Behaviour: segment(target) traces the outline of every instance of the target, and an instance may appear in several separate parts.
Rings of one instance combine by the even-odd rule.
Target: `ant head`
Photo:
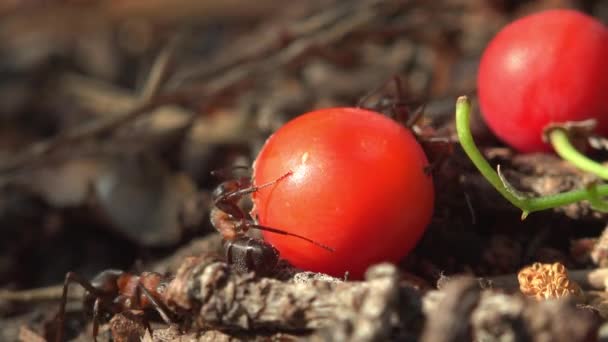
[[[119,278],[125,274],[125,272],[121,270],[113,269],[108,269],[101,272],[94,277],[91,281],[91,285],[96,289],[103,293],[107,293],[109,294],[114,293],[118,293],[119,289],[119,283],[118,285]]]
[[[250,180],[246,179],[236,179],[230,180],[225,181],[220,184],[213,190],[212,195],[212,200],[215,201],[225,195],[229,193],[237,191],[243,188],[243,184],[248,184]]]
[[[212,193],[212,200],[216,200],[221,197],[227,194],[249,186],[251,185],[250,175],[248,174],[245,176],[238,177],[234,177],[236,170],[249,170],[249,167],[245,166],[234,166],[226,168],[217,170],[211,171],[211,175],[218,178],[225,180],[215,188]]]
[[[93,305],[95,300],[99,299],[101,293],[105,296],[112,297],[119,293],[119,286],[118,281],[124,274],[123,270],[110,269],[102,271],[91,280],[90,285],[99,292],[97,293],[93,293],[86,291],[84,298],[84,306],[88,312],[92,315],[93,311]]]

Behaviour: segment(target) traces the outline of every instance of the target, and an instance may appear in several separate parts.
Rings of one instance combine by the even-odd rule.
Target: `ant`
[[[84,307],[93,312],[93,340],[97,341],[98,330],[101,313],[117,314],[129,310],[140,310],[144,311],[152,309],[156,310],[165,323],[170,324],[177,322],[175,318],[164,302],[164,294],[167,286],[172,279],[153,272],[144,272],[138,275],[114,269],[109,269],[101,272],[90,281],[73,272],[68,272],[65,278],[58,319],[58,330],[54,341],[61,342],[63,338],[66,305],[68,287],[70,283],[76,283],[82,286],[86,291],[84,298]],[[151,327],[146,323],[148,331]]]
[[[424,98],[420,100],[408,100],[407,95],[409,91],[407,84],[404,85],[400,76],[396,75],[378,85],[358,100],[357,107],[362,108],[366,108],[384,113],[391,118],[400,123],[413,132],[416,138],[432,161],[430,165],[424,169],[425,173],[430,174],[444,164],[445,160],[453,154],[453,148],[454,138],[446,136],[438,136],[439,132],[427,123],[420,124],[421,119],[425,116],[426,104]],[[375,95],[380,94],[390,85],[390,82],[394,84],[394,95],[390,97],[383,96],[374,104],[370,106],[365,106]],[[416,108],[411,111],[410,107]]]
[[[68,272],[65,278],[58,319],[59,326],[55,341],[61,342],[63,338],[68,287],[70,283],[76,283],[85,288],[84,307],[93,311],[93,340],[97,341],[99,322],[102,313],[116,314],[130,310],[148,311],[154,309],[168,325],[178,322],[165,303],[165,290],[173,279],[154,272],[144,272],[138,275],[120,270],[110,269],[101,272],[90,281],[73,272]],[[271,245],[263,240],[244,235],[251,228],[299,238],[332,252],[333,249],[303,236],[277,229],[256,224],[239,205],[240,200],[246,195],[277,183],[292,174],[291,171],[273,181],[259,186],[252,186],[250,178],[244,177],[223,182],[213,192],[214,205],[210,214],[211,223],[222,235],[225,241],[226,262],[232,265],[239,272],[254,271],[259,274],[270,274],[279,262],[279,252]]]
[[[410,100],[405,98],[408,92],[402,81],[400,76],[395,75],[389,79],[384,81],[362,96],[358,101],[356,107],[368,109],[383,113],[413,131],[418,135],[422,133],[417,125],[418,121],[423,117],[426,105],[424,101]],[[394,83],[395,95],[390,97],[383,96],[374,104],[368,106],[364,105],[371,100],[374,95],[382,93],[383,91],[390,83]],[[412,112],[409,108],[414,105],[416,109]]]
[[[211,210],[210,215],[211,224],[222,236],[225,242],[224,247],[226,255],[226,262],[232,265],[237,271],[242,272],[254,271],[259,274],[264,275],[271,273],[279,262],[279,253],[274,246],[263,240],[245,235],[249,229],[256,229],[283,235],[292,236],[309,242],[328,251],[333,252],[332,248],[300,235],[274,228],[257,224],[238,204],[244,196],[273,185],[290,176],[292,172],[290,171],[280,177],[270,182],[257,186],[253,185],[249,176],[225,181],[216,187],[212,195],[214,206]],[[211,173],[217,175],[217,170]],[[238,166],[234,168],[247,168]]]

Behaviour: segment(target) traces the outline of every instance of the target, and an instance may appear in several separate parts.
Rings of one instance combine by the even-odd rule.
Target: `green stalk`
[[[588,200],[594,210],[602,212],[608,212],[608,202],[602,198],[600,194],[598,194],[597,188],[598,184],[596,183],[592,183],[587,186],[588,192],[589,190],[590,197]]]
[[[481,173],[494,187],[499,193],[515,206],[521,207],[524,199],[512,193],[508,187],[503,182],[495,170],[487,161],[476,146],[470,130],[470,114],[471,106],[467,97],[462,96],[458,98],[456,106],[456,127],[459,140],[461,145],[469,158]]]
[[[605,180],[608,180],[608,168],[580,153],[570,142],[567,131],[562,128],[553,128],[549,133],[549,141],[558,155],[580,169],[593,174]]]
[[[602,198],[608,195],[608,184],[597,185],[595,184],[585,189],[575,190],[554,195],[538,197],[524,197],[517,194],[511,190],[509,185],[505,184],[493,167],[488,163],[475,144],[470,129],[470,116],[471,106],[470,102],[466,96],[462,96],[458,98],[456,105],[456,127],[459,140],[462,147],[465,152],[483,176],[487,179],[502,196],[515,206],[522,210],[522,219],[525,219],[529,213],[558,207],[574,203],[585,200],[592,202],[597,208],[608,207],[608,205],[602,203]]]

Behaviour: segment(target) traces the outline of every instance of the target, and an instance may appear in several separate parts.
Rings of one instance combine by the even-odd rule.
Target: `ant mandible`
[[[68,286],[72,283],[76,283],[82,286],[86,291],[84,298],[84,307],[93,310],[93,340],[97,341],[98,330],[100,317],[102,313],[116,314],[131,310],[137,310],[148,311],[153,308],[167,324],[176,323],[176,319],[163,301],[165,290],[171,279],[154,272],[144,272],[138,275],[114,269],[109,269],[101,272],[90,281],[73,272],[68,272],[65,278],[58,319],[58,328],[55,341],[61,342],[63,338]]]
[[[273,271],[279,260],[279,253],[274,246],[263,240],[245,235],[249,229],[256,229],[283,235],[292,236],[309,242],[333,253],[334,249],[313,240],[297,234],[274,228],[257,224],[238,204],[244,196],[273,185],[290,176],[292,172],[290,171],[275,180],[255,187],[248,176],[222,182],[213,192],[214,207],[210,210],[210,222],[222,236],[225,242],[224,246],[226,255],[226,262],[232,265],[237,271],[244,272],[254,271],[258,274],[265,275]],[[217,171],[211,173],[217,174]]]

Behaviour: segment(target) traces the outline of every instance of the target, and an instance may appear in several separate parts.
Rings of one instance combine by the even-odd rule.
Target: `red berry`
[[[599,122],[598,133],[608,133],[608,29],[601,23],[591,17],[572,10],[550,10],[525,17],[514,22],[502,29],[489,44],[482,56],[478,77],[478,92],[481,111],[489,126],[499,138],[522,152],[549,151],[550,146],[542,142],[542,131],[547,124],[596,118]]]
[[[278,178],[291,170],[292,174],[271,187],[260,190],[253,195],[255,206],[254,213],[261,224],[301,235],[334,248],[336,252],[330,252],[297,238],[264,232],[264,238],[277,248],[283,257],[299,268],[342,277],[347,270],[354,278],[360,278],[368,266],[382,261],[397,262],[409,253],[423,234],[433,212],[434,194],[432,178],[425,172],[428,162],[422,149],[410,131],[380,113],[354,108],[332,108],[314,111],[290,121],[269,138],[254,163],[254,184],[260,185]]]

